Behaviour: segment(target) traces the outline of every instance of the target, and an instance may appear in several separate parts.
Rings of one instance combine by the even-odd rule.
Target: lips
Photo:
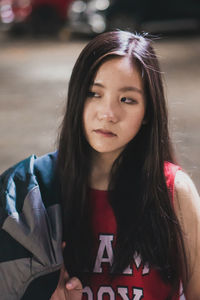
[[[113,137],[118,136],[116,134],[112,132],[105,129],[98,129],[94,130],[94,132],[100,135],[107,137]]]

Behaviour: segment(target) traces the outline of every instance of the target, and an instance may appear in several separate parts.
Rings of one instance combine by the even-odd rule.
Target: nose
[[[117,123],[119,119],[119,113],[117,105],[117,103],[113,103],[112,101],[102,101],[101,106],[99,109],[98,114],[98,119],[100,120],[104,120],[108,122],[110,122]]]

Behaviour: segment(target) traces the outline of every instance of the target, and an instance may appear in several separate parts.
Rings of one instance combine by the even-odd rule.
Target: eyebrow
[[[121,88],[120,87],[119,91],[122,92],[132,91],[137,92],[141,94],[142,94],[142,90],[137,88],[138,87],[130,86],[125,86]],[[106,87],[102,84],[97,82],[95,82],[91,85],[93,86],[97,86],[103,88],[104,88]]]

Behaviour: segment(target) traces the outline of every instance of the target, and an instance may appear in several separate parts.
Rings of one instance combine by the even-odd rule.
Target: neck
[[[92,158],[92,165],[90,181],[90,187],[95,189],[102,190],[107,190],[108,188],[110,177],[110,172],[113,164],[116,158],[117,157],[112,157],[114,156],[109,153],[103,153],[94,152]]]

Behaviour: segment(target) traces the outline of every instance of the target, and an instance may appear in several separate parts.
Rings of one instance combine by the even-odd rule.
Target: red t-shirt
[[[83,300],[138,300],[142,299],[151,300],[162,300],[166,299],[171,287],[163,282],[157,270],[151,269],[147,266],[142,265],[140,256],[135,254],[133,263],[127,267],[122,274],[115,276],[112,278],[109,272],[113,257],[113,247],[116,237],[116,220],[112,209],[109,203],[107,191],[101,191],[90,189],[91,222],[95,239],[95,256],[96,258],[93,271],[91,274],[86,274],[88,279],[88,284],[84,289],[83,296]],[[174,180],[176,171],[180,168],[170,163],[165,163],[165,170],[166,182],[172,198],[173,203]],[[179,295],[174,295],[173,300],[179,300]]]

